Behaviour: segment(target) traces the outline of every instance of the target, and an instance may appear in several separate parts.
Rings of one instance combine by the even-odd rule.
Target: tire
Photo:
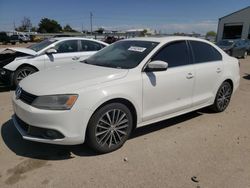
[[[30,75],[36,72],[37,72],[37,70],[31,67],[27,66],[25,67],[23,67],[16,70],[13,77],[13,86],[16,87],[19,83],[21,80]]]
[[[97,110],[92,116],[88,124],[86,139],[88,145],[95,151],[99,153],[107,153],[116,150],[121,147],[126,141],[129,137],[132,130],[133,119],[130,111],[126,105],[119,103],[112,103],[104,106]]]
[[[226,109],[230,102],[231,97],[233,90],[233,89],[230,83],[228,82],[223,82],[219,89],[218,89],[214,103],[211,107],[212,107],[212,111],[213,110],[216,112],[222,112]]]

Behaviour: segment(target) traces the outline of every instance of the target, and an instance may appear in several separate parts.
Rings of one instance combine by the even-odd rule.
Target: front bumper
[[[70,110],[65,111],[45,110],[38,109],[26,104],[20,100],[17,100],[14,93],[12,100],[15,115],[12,116],[13,122],[17,129],[24,139],[38,142],[54,144],[65,145],[70,145],[81,144],[84,142],[86,129],[90,115],[90,111],[86,109],[77,108],[73,108]],[[30,133],[20,122],[20,121],[27,125],[29,125],[34,128],[45,130],[55,130],[63,136],[57,139],[53,139],[40,136],[35,136]]]

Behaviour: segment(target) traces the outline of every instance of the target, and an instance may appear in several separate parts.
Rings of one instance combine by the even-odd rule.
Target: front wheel
[[[128,107],[123,104],[119,103],[112,103],[104,106],[97,110],[91,118],[88,125],[87,132],[87,144],[93,149],[99,153],[106,153],[111,152],[121,147],[125,143],[129,136],[132,130],[132,115]]]
[[[215,100],[213,106],[212,104],[212,109],[216,112],[221,112],[225,110],[229,104],[233,90],[233,89],[230,83],[228,82],[224,82],[220,87],[217,92]]]
[[[30,75],[36,72],[36,70],[34,68],[30,67],[26,66],[28,67],[23,67],[15,71],[13,78],[13,83],[15,88],[17,85],[18,85],[21,80]]]

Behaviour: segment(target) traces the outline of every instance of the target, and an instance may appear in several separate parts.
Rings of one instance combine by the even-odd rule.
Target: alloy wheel
[[[17,77],[17,81],[19,82],[26,77],[32,74],[34,72],[31,70],[27,69],[23,69],[18,73]]]
[[[127,134],[129,126],[129,119],[126,113],[123,111],[119,109],[113,109],[108,111],[99,119],[95,131],[95,135],[98,143],[102,146],[107,145],[110,149],[113,145],[117,145],[123,141]]]
[[[231,88],[230,84],[226,83],[228,84],[223,84],[218,93],[217,100],[217,106],[220,111],[224,111],[228,105],[229,104],[232,92],[232,88]]]

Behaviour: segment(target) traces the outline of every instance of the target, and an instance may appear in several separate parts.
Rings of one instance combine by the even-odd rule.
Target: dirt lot
[[[232,188],[239,187],[250,187],[250,65],[250,57],[246,60],[241,60],[241,75],[242,77],[240,87],[234,96],[228,109],[224,113],[215,114],[207,110],[202,110],[169,120],[165,121],[139,129],[134,133],[132,137],[120,150],[104,155],[96,155],[84,145],[74,146],[56,146],[29,142],[22,139],[10,119],[13,112],[11,107],[10,92],[0,92],[0,123],[1,127],[0,146],[0,187],[77,187],[171,187],[188,188],[209,187],[213,188],[218,187]],[[191,180],[192,176],[196,176],[197,183]]]

